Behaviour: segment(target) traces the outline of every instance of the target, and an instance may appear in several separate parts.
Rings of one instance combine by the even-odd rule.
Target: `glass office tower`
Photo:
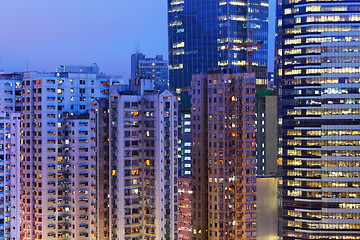
[[[174,90],[179,88],[188,89],[191,81],[191,75],[197,73],[206,73],[209,69],[230,68],[239,69],[239,72],[247,72],[247,52],[243,49],[235,48],[230,50],[226,50],[226,45],[231,45],[246,42],[251,28],[253,31],[253,37],[254,41],[263,41],[264,43],[259,50],[254,50],[253,64],[257,79],[257,83],[263,85],[267,85],[267,57],[268,19],[268,0],[168,0],[169,48],[169,76],[170,88]]]
[[[279,163],[282,164],[283,184],[282,190],[283,224],[283,239],[360,239],[360,100],[360,2],[353,0],[336,1],[278,0],[279,13],[278,24],[277,75],[279,81],[282,116],[280,120],[282,132]]]

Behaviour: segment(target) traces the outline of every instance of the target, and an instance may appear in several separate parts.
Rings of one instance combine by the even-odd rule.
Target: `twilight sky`
[[[161,0],[34,0],[0,0],[0,9],[2,9],[0,16],[0,68],[7,72],[26,70],[28,64],[29,70],[52,71],[61,64],[81,64],[86,65],[97,62],[102,72],[109,74],[123,75],[127,79],[130,75],[130,58],[139,43],[140,50],[149,57],[162,53],[167,60],[167,0]]]

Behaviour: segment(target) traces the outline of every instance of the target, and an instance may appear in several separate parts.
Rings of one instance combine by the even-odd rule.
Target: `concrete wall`
[[[258,177],[257,180],[257,240],[278,240],[278,197],[278,178],[274,177]]]

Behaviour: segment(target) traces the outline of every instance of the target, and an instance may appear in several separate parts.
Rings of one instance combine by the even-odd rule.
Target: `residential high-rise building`
[[[190,89],[192,74],[196,74],[205,73],[209,70],[222,68],[227,69],[237,69],[241,72],[247,72],[247,54],[245,49],[235,48],[227,50],[226,46],[246,42],[252,29],[253,41],[263,41],[263,45],[258,50],[254,50],[253,63],[258,85],[267,85],[268,19],[268,0],[248,0],[228,1],[224,0],[220,1],[216,0],[168,0],[168,19],[169,49],[169,79],[170,89]]]
[[[193,143],[192,154],[192,187],[193,191],[192,206],[193,239],[256,239],[256,143],[255,88],[256,82],[254,74],[234,73],[227,71],[213,71],[205,75],[194,75],[192,81],[192,139]]]
[[[20,150],[20,113],[0,113],[0,239],[11,240],[9,239],[20,240],[20,225],[21,221],[20,214],[20,164],[21,157]]]
[[[131,79],[133,80],[137,78],[147,79],[151,79],[153,82],[155,90],[163,91],[169,89],[168,74],[168,61],[164,59],[162,55],[158,55],[154,58],[146,58],[143,53],[137,52],[131,56]]]
[[[177,129],[178,125],[177,97],[168,91],[155,92],[152,81],[148,79],[138,79],[133,82],[131,91],[123,92],[115,91],[110,94],[109,103],[109,125],[110,129],[109,140],[110,149],[109,154],[110,197],[109,202],[110,206],[109,210],[110,222],[109,232],[112,240],[122,239],[149,239],[154,240],[177,239],[178,235],[178,137]]]
[[[276,81],[280,87],[279,91],[281,112],[281,143],[279,163],[282,167],[282,195],[283,239],[360,239],[360,196],[359,192],[360,142],[360,113],[359,109],[360,99],[359,51],[360,47],[360,4],[358,0],[338,1],[328,1],[284,0],[278,2],[278,37]]]
[[[89,113],[91,101],[95,98],[108,97],[109,82],[98,77],[98,72],[83,70],[75,73],[76,67],[70,72],[61,71],[54,73],[24,72],[22,101],[23,105],[21,130],[22,130],[21,148],[22,160],[21,188],[22,192],[21,200],[21,239],[97,239],[97,203],[97,152],[91,141],[94,136],[93,130],[90,126]]]

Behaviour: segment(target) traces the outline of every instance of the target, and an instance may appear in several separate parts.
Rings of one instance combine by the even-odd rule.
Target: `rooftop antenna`
[[[136,44],[136,53],[139,54],[140,52],[139,44]]]

